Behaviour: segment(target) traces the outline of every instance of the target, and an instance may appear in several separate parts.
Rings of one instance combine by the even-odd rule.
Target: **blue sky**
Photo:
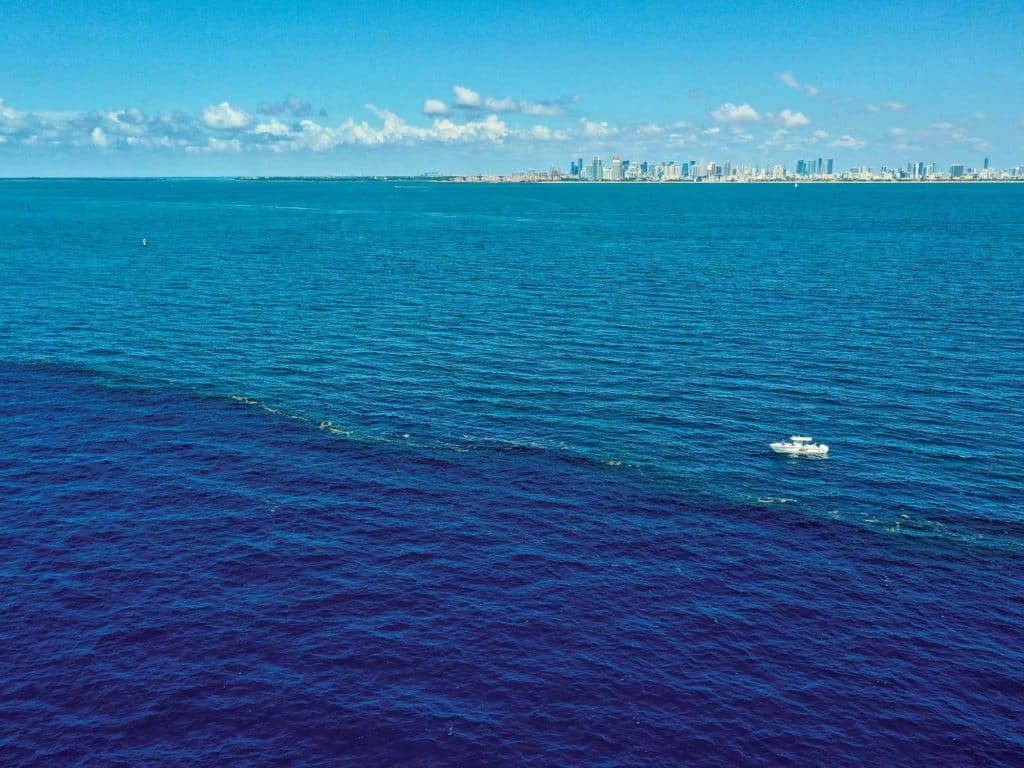
[[[702,159],[764,164],[834,156],[839,167],[897,165],[912,161],[979,165],[987,155],[998,168],[1024,164],[1024,3],[737,3],[493,3],[469,2],[373,4],[307,1],[189,3],[29,0],[5,5],[0,33],[0,175],[108,175],[334,174],[510,171],[522,168],[567,167],[570,157],[599,155],[656,160]]]

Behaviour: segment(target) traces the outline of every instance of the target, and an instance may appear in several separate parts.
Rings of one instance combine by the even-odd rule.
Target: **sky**
[[[733,2],[480,2],[244,2],[24,0],[4,4],[0,29],[0,176],[331,175],[510,172],[522,169],[567,169],[571,159],[708,160],[793,167],[798,159],[835,158],[837,168],[899,166],[914,161],[980,166],[986,156],[996,168],[1024,165],[1024,2]]]

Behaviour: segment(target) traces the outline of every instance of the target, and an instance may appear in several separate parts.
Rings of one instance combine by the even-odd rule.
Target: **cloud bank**
[[[804,112],[791,109],[761,111],[748,102],[726,101],[705,114],[705,120],[619,123],[588,116],[571,117],[567,107],[579,100],[539,101],[491,97],[462,84],[454,87],[449,99],[425,98],[419,114],[410,120],[394,111],[367,103],[365,112],[331,123],[322,109],[315,118],[312,104],[295,96],[262,103],[254,110],[230,100],[209,104],[193,113],[175,111],[152,114],[133,108],[98,111],[31,111],[19,109],[0,99],[0,152],[16,152],[23,147],[39,151],[60,147],[103,153],[138,151],[235,154],[250,153],[330,152],[347,147],[364,148],[468,145],[481,147],[520,144],[525,152],[540,152],[539,144],[563,144],[556,152],[575,155],[610,150],[625,155],[656,153],[682,147],[716,153],[747,152],[744,147],[777,153],[802,151],[817,144],[857,152],[876,140],[889,148],[954,145],[987,150],[989,143],[973,131],[985,124],[973,113],[959,123],[939,122],[924,128],[882,128],[862,134],[854,124],[843,131],[810,130],[813,121]],[[895,113],[907,111],[901,102],[892,101],[877,109]],[[797,80],[780,76],[784,83]]]

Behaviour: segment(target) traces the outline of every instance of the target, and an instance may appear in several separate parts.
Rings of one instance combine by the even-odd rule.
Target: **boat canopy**
[[[811,442],[813,438],[805,436],[794,435],[789,439],[794,442]]]

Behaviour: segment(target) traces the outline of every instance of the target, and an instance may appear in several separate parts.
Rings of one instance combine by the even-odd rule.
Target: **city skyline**
[[[553,8],[535,2],[494,8],[461,1],[436,9],[405,2],[385,9],[315,0],[296,13],[271,3],[193,3],[173,11],[148,0],[129,9],[75,0],[44,4],[31,0],[8,10],[0,56],[0,175],[239,175],[448,173],[499,173],[513,167],[560,165],[567,156],[617,152],[625,156],[727,156],[741,164],[794,163],[812,156],[843,156],[843,166],[878,165],[877,158],[971,165],[988,156],[997,167],[1012,168],[1024,161],[1024,77],[1017,31],[1024,27],[1024,7],[995,2],[983,10],[938,5],[842,3],[832,10],[782,9],[760,2],[745,8],[742,25],[725,8],[654,3],[641,9],[601,9],[584,1]]]
[[[832,157],[821,157],[799,160],[792,167],[782,163],[760,164],[734,163],[730,160],[719,161],[695,160],[664,160],[657,162],[612,156],[609,164],[604,159],[596,154],[589,162],[580,157],[570,160],[568,169],[553,167],[546,171],[532,169],[500,174],[468,174],[446,175],[437,172],[425,175],[460,181],[523,182],[577,181],[582,182],[691,182],[695,181],[716,182],[841,181],[920,181],[931,182],[954,181],[1024,181],[1024,163],[1005,169],[994,166],[986,156],[978,166],[956,163],[944,168],[933,162],[914,161],[899,165],[866,166],[860,165],[844,168]]]

